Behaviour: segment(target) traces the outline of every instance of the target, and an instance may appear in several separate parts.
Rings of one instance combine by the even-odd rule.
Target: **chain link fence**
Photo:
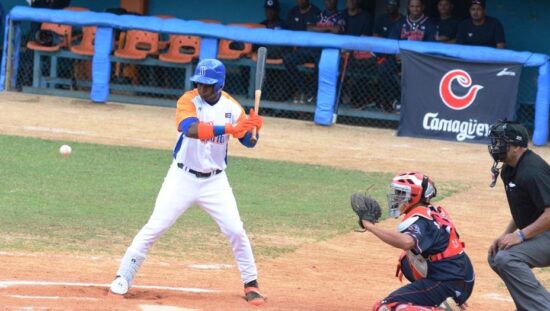
[[[400,102],[400,67],[394,55],[376,55],[370,52],[348,51],[342,53],[338,86],[338,123],[387,128],[396,128],[399,122]],[[116,101],[174,107],[179,96],[194,86],[188,81],[197,62],[198,46],[180,46],[178,53],[190,55],[190,62],[185,63],[162,60],[161,55],[170,53],[170,45],[174,42],[170,33],[158,34],[159,46],[158,51],[152,51],[150,46],[141,47],[148,56],[142,60],[134,60],[120,56],[111,58],[110,100]],[[262,95],[261,114],[268,116],[312,121],[315,110],[317,90],[317,64],[322,50],[313,48],[268,47],[268,57]],[[22,36],[19,63],[15,89],[26,92],[88,98],[91,86],[91,57],[70,52],[70,47],[65,47],[54,53],[27,48],[27,43],[35,39],[33,35]],[[227,75],[224,89],[247,107],[253,106],[254,83],[255,47],[249,47],[247,43],[232,42],[228,45],[234,50],[250,51],[229,59],[219,56],[226,66]],[[537,87],[537,68],[524,68],[521,80],[517,108],[517,119],[532,130],[534,117],[534,105]],[[84,28],[72,27],[72,47],[86,40],[86,32]],[[128,32],[116,30],[115,50],[122,49],[125,36],[128,41]],[[36,25],[29,27],[24,28],[37,29]]]

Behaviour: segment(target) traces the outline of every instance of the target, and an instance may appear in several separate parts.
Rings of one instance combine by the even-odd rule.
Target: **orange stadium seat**
[[[27,42],[27,48],[32,50],[36,50],[50,52],[54,52],[58,51],[62,48],[66,48],[68,47],[72,37],[72,26],[68,25],[64,25],[51,23],[42,23],[40,29],[40,30],[45,31],[51,31],[59,35],[60,40],[51,46],[42,44],[41,42],[35,40]]]
[[[96,29],[98,29],[94,26],[87,27],[82,27],[82,35],[81,40],[79,44],[70,46],[70,51],[76,54],[92,56],[94,53],[94,44]]]
[[[200,38],[195,36],[179,35],[171,35],[169,42],[169,47],[167,52],[159,55],[159,59],[163,61],[177,63],[189,63],[195,59],[199,58],[200,46]]]
[[[124,44],[119,44],[118,48],[115,52],[115,56],[123,58],[130,59],[140,60],[144,59],[149,55],[153,55],[158,54],[159,46],[159,34],[152,32],[137,30],[128,30],[126,33],[125,40]]]
[[[51,31],[59,35],[60,39],[58,43],[54,45],[50,46],[46,46],[35,40],[31,41],[27,43],[27,48],[34,50],[44,51],[49,52],[55,52],[63,48],[69,48],[72,42],[72,25],[67,25],[51,23],[42,23],[40,29],[46,31]],[[89,9],[81,7],[67,7],[63,10],[76,11],[89,11]]]
[[[212,19],[197,19],[200,21],[205,23],[216,24],[221,24],[221,21]]]
[[[77,11],[89,11],[89,9],[84,7],[70,6],[65,8],[64,9],[64,10]]]
[[[242,49],[238,48],[235,48],[235,43],[239,43],[232,40],[222,39],[219,44],[218,58],[232,60],[237,59],[252,53],[252,43],[242,43]],[[228,24],[228,26],[237,26],[251,28],[265,28],[265,26],[261,24],[247,23],[242,23],[240,24]]]

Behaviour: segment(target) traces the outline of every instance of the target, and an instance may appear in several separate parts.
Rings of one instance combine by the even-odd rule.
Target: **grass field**
[[[63,142],[7,136],[0,136],[1,177],[0,182],[0,250],[73,252],[121,254],[150,215],[157,194],[172,158],[171,151],[77,143],[71,143],[73,154],[65,159],[56,151]],[[364,190],[370,185],[375,185],[369,192],[385,206],[385,195],[391,175],[336,169],[328,167],[231,157],[227,172],[236,197],[243,220],[251,238],[256,256],[274,257],[294,250],[304,243],[319,241],[352,230],[356,225],[355,217],[349,206],[349,197],[353,192]],[[159,241],[152,251],[157,255],[220,258],[231,256],[227,242],[208,215],[194,206]],[[438,185],[440,199],[462,189],[462,185]]]

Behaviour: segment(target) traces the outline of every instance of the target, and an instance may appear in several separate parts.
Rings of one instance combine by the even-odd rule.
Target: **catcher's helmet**
[[[407,172],[399,174],[393,178],[390,187],[391,191],[387,194],[389,213],[390,217],[398,217],[400,214],[408,212],[409,208],[419,203],[427,204],[437,193],[437,189],[432,181],[428,176],[418,172]]]
[[[515,146],[528,147],[529,135],[526,128],[519,123],[511,121],[500,120],[491,125],[489,134],[490,142],[488,146],[488,151],[496,162],[501,161],[505,159],[509,144]]]
[[[225,78],[225,67],[223,63],[216,59],[204,59],[198,63],[195,69],[194,75],[189,79],[192,81],[198,83],[210,85],[215,85],[215,93],[221,92],[224,86]]]

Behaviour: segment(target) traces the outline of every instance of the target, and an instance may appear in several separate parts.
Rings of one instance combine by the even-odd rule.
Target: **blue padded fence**
[[[9,20],[13,21],[16,29],[13,40],[18,43],[20,34],[16,21],[48,22],[84,26],[95,25],[99,27],[96,37],[96,50],[93,60],[91,101],[102,102],[108,100],[110,64],[107,57],[111,54],[112,29],[137,29],[156,32],[202,36],[201,58],[215,57],[218,38],[250,42],[258,44],[315,47],[319,47],[323,49],[319,67],[319,86],[314,121],[322,125],[330,125],[333,117],[338,73],[339,50],[352,50],[371,51],[376,53],[397,54],[401,48],[422,53],[437,54],[477,62],[511,62],[539,68],[538,89],[536,97],[533,142],[536,146],[547,144],[550,101],[550,87],[549,56],[542,54],[490,48],[440,44],[436,43],[400,41],[370,37],[362,37],[295,31],[263,29],[253,29],[177,19],[163,19],[149,16],[115,15],[110,13],[82,12],[59,10],[40,9],[18,6],[12,9],[6,19],[6,27],[3,46],[8,47],[8,30]],[[4,49],[0,79],[0,89],[3,90],[6,72],[6,55],[8,49]],[[17,48],[12,56],[17,60]]]

